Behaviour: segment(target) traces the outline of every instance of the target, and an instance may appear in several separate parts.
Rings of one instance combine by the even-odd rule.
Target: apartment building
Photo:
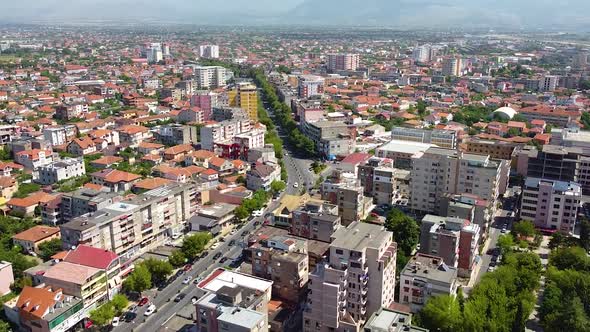
[[[171,146],[185,144],[194,144],[198,143],[197,134],[198,127],[176,124],[170,124],[172,125],[167,125],[157,128],[153,131],[155,139],[165,145],[169,145]]]
[[[355,71],[359,68],[360,58],[359,54],[327,54],[327,65],[328,71],[332,72],[339,71]]]
[[[63,193],[56,206],[42,205],[42,219],[44,224],[55,225],[70,221],[74,218],[82,215],[96,212],[123,198],[116,193],[106,192],[84,187],[69,193]],[[51,222],[47,221],[54,220]]]
[[[217,269],[198,284],[198,288],[208,292],[195,303],[196,315],[195,321],[199,331],[218,332],[224,331],[249,332],[268,332],[268,306],[271,296],[273,282],[249,275],[221,269]]]
[[[322,96],[324,92],[324,86],[325,80],[323,77],[312,75],[302,75],[298,77],[298,96],[301,98],[309,98],[317,96]]]
[[[341,219],[338,215],[338,210],[335,205],[313,201],[309,201],[301,207],[292,212],[292,219],[289,228],[289,233],[296,236],[330,243],[334,233],[341,225]]]
[[[304,135],[308,136],[315,144],[319,153],[329,159],[333,159],[337,156],[346,156],[352,153],[356,150],[356,129],[341,121],[318,121],[316,122],[305,123],[301,128]]]
[[[213,89],[227,86],[228,81],[233,78],[233,73],[232,71],[220,66],[196,66],[193,68],[195,81],[197,88],[202,90]]]
[[[428,332],[428,330],[411,325],[411,314],[386,308],[381,308],[372,315],[365,324],[363,328],[363,332]]]
[[[468,220],[454,217],[441,217],[433,215],[425,215],[421,222],[420,243],[420,252],[426,254],[440,256],[447,265],[458,268],[458,276],[469,278],[475,269],[477,255],[480,236],[480,229],[479,225],[469,222]]]
[[[397,245],[393,241],[391,232],[386,231],[384,227],[367,223],[355,222],[346,227],[338,229],[334,234],[334,239],[329,248],[328,261],[319,263],[314,272],[310,275],[308,299],[303,312],[303,331],[359,331],[364,323],[370,316],[381,308],[390,306],[394,300]]]
[[[543,92],[546,92],[555,91],[558,85],[559,81],[559,76],[551,75],[546,75],[539,80],[539,90]]]
[[[219,58],[219,46],[217,45],[200,45],[199,48],[199,56],[202,58],[216,59]]]
[[[107,280],[105,271],[94,267],[61,261],[45,270],[43,276],[43,281],[46,285],[50,285],[53,287],[62,289],[64,293],[81,299],[86,308],[96,303],[101,303],[108,298]]]
[[[196,209],[195,214],[189,218],[188,222],[192,231],[202,231],[209,232],[215,236],[228,229],[235,218],[234,210],[236,209],[236,205],[218,202],[211,205],[204,206]]]
[[[538,104],[540,105],[531,106],[520,109],[518,113],[524,117],[529,123],[533,120],[542,120],[549,124],[559,127],[567,127],[571,123],[580,120],[581,112],[577,110],[568,110],[562,107],[550,106],[543,104]]]
[[[391,131],[393,140],[407,141],[420,143],[433,144],[441,148],[456,149],[458,145],[458,136],[456,131],[452,130],[445,130],[435,129],[431,130],[415,128],[395,127]]]
[[[412,209],[427,212],[435,212],[440,210],[441,197],[446,194],[473,194],[485,200],[495,203],[499,195],[505,192],[508,179],[509,165],[507,161],[496,161],[487,156],[463,153],[455,150],[436,148],[429,148],[422,156],[413,159],[412,171],[411,194],[412,198],[411,203]]]
[[[61,105],[56,107],[54,118],[67,121],[71,120],[75,118],[80,118],[84,114],[89,112],[88,104],[84,103],[73,103]]]
[[[26,150],[16,153],[14,158],[15,162],[23,166],[27,169],[34,170],[44,165],[50,164],[53,160],[53,156],[52,151],[48,150],[38,149],[33,149],[31,150]]]
[[[251,120],[228,120],[217,123],[206,125],[200,129],[201,148],[205,150],[213,151],[217,142],[226,142],[233,139],[237,135],[251,131],[253,127],[253,124]]]
[[[130,190],[134,183],[140,180],[141,176],[132,173],[121,171],[114,169],[105,169],[91,174],[91,179],[92,183],[108,188],[112,192],[124,192]]]
[[[130,199],[111,204],[96,212],[80,216],[60,226],[64,247],[68,247],[86,244],[94,247],[112,251],[124,260],[133,258],[162,244],[171,236],[175,234],[181,234],[186,227],[188,218],[194,213],[197,202],[197,189],[194,185],[188,184],[172,183],[167,185],[147,192]]]
[[[532,177],[527,177],[523,189],[521,201],[520,219],[532,221],[536,227],[549,230],[558,230],[569,234],[573,234],[578,213],[582,203],[582,189],[580,185],[574,182],[544,179]]]
[[[308,256],[307,241],[293,237],[283,236],[275,236],[253,244],[250,248],[252,263],[252,275],[272,281],[272,297],[294,304],[298,304],[304,298],[309,276],[308,265],[309,261]]]
[[[43,128],[43,136],[45,140],[49,142],[53,146],[61,146],[66,144],[74,138],[75,138],[77,133],[77,129],[75,125],[63,125],[65,126]]]
[[[462,59],[458,57],[451,57],[443,59],[442,74],[444,76],[462,76]]]
[[[495,159],[511,160],[514,151],[518,144],[510,142],[500,141],[496,141],[481,139],[469,139],[463,141],[462,145],[465,146],[465,151],[471,154],[488,155],[492,158]]]
[[[132,125],[127,125],[116,129],[119,135],[120,140],[121,144],[131,147],[136,147],[145,140],[147,140],[153,137],[152,133],[147,127]]]
[[[216,154],[224,158],[247,160],[250,150],[264,147],[265,143],[265,129],[255,129],[248,132],[235,135],[232,139],[225,141],[219,141],[215,143],[215,148]]]
[[[197,107],[201,110],[202,114],[202,121],[211,121],[212,108],[214,103],[214,99],[216,99],[214,94],[208,91],[196,91],[195,94],[190,97],[190,105],[193,107]]]
[[[36,182],[45,185],[53,184],[65,180],[85,175],[86,173],[85,167],[83,159],[73,158],[65,158],[39,167],[34,177]]]
[[[553,128],[551,131],[551,145],[562,146],[566,148],[580,148],[582,153],[582,154],[590,156],[590,131],[585,131],[578,128]]]
[[[257,90],[256,86],[250,83],[238,83],[234,89],[228,92],[229,106],[232,107],[238,107],[244,109],[248,113],[249,117],[252,121],[257,121],[258,117],[258,97]]]
[[[485,235],[494,214],[495,208],[489,201],[484,200],[477,196],[469,194],[445,194],[441,199],[440,209],[438,215],[445,217],[453,217],[468,220],[473,223],[479,225],[481,232],[481,236]]]
[[[410,181],[409,176],[410,172],[406,170],[397,169],[393,167],[393,161],[390,159],[374,157],[359,165],[358,166],[358,177],[366,195],[373,197],[373,203],[378,205],[385,204],[392,205],[398,198],[405,197],[409,194],[409,185]]]
[[[395,168],[411,170],[412,168],[412,160],[423,155],[425,151],[432,147],[436,147],[433,144],[398,140],[392,140],[387,143],[379,147],[375,151],[375,156],[381,158],[385,158],[393,160],[393,165]]]
[[[418,253],[410,259],[400,274],[400,292],[399,303],[409,305],[413,313],[418,312],[430,298],[439,295],[450,295],[455,296],[459,285],[457,281],[457,269],[446,264],[441,257]]]

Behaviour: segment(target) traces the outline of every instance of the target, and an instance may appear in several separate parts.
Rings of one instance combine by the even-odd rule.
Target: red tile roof
[[[118,259],[118,256],[113,252],[106,250],[83,245],[82,245],[71,251],[65,258],[64,261],[75,264],[77,264],[100,269],[107,269],[112,262]]]

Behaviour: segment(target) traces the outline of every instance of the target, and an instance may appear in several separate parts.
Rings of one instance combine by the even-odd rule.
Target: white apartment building
[[[457,268],[446,265],[440,257],[418,253],[407,263],[400,275],[400,290],[399,303],[409,305],[414,313],[420,310],[428,300],[431,297],[439,295],[456,295],[458,286],[457,277]]]
[[[426,44],[427,45],[423,45],[415,47],[413,51],[412,57],[414,61],[422,63],[426,63],[431,61],[431,57],[432,49],[430,45]]]
[[[325,81],[323,77],[318,76],[314,75],[301,75],[298,79],[298,94],[300,98],[309,98],[315,96],[322,96],[324,92],[324,85]]]
[[[232,71],[220,66],[195,66],[194,69],[194,75],[196,84],[198,89],[210,89],[222,87],[226,86],[229,80],[233,79],[233,73]]]
[[[463,153],[455,150],[436,148],[430,148],[421,156],[413,159],[411,177],[411,203],[412,209],[427,212],[437,212],[440,208],[441,198],[446,194],[472,194],[495,204],[499,195],[504,193],[507,185],[509,168],[506,161],[491,160],[489,156],[478,155]]]
[[[397,247],[392,238],[392,233],[385,230],[384,226],[358,222],[354,222],[347,227],[338,229],[332,236],[334,240],[330,245],[329,252],[329,262],[319,262],[314,272],[310,275],[308,300],[303,313],[303,331],[359,331],[366,320],[375,312],[384,307],[390,306],[394,301],[396,261]]]
[[[36,182],[46,185],[56,183],[60,181],[85,175],[86,171],[83,159],[66,158],[40,167],[37,169]]]
[[[542,91],[546,92],[553,91],[557,88],[559,81],[559,76],[551,75],[547,75],[540,79],[539,84],[539,90]]]
[[[581,186],[575,182],[558,181],[527,177],[523,189],[521,202],[520,219],[530,221],[534,223],[536,227],[552,230],[558,230],[569,234],[573,234],[578,213],[581,206],[582,192]]]
[[[395,140],[433,144],[441,148],[456,149],[458,145],[458,141],[457,132],[452,130],[442,130],[438,129],[430,130],[414,128],[394,127],[392,130],[392,139]]]
[[[462,59],[457,57],[452,57],[444,59],[443,64],[442,71],[442,75],[447,76],[462,76]]]
[[[58,146],[67,144],[72,138],[76,137],[77,130],[75,125],[65,125],[64,126],[43,128],[43,133],[44,139],[49,142],[53,146]]]
[[[217,45],[200,45],[199,50],[199,56],[202,58],[216,59],[219,58],[219,46]]]
[[[216,142],[223,142],[228,140],[232,140],[237,135],[248,132],[252,130],[252,124],[251,120],[227,120],[221,122],[204,126],[200,129],[201,147],[206,150],[213,151]]]
[[[148,62],[149,63],[157,63],[163,60],[163,54],[162,47],[161,43],[151,43],[146,45],[146,49],[145,51]]]
[[[83,244],[115,252],[123,260],[132,259],[162,244],[174,234],[182,234],[190,217],[196,209],[198,192],[196,186],[189,184],[173,183],[147,192],[130,199],[111,204],[98,211],[77,217],[60,226],[61,237],[65,247],[77,246]]]

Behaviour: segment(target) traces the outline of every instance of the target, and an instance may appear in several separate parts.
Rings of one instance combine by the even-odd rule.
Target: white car
[[[186,276],[188,277],[185,277],[182,283],[185,284],[189,284],[192,279],[192,277],[190,276]]]
[[[259,209],[261,210],[256,210],[252,212],[252,216],[255,217],[261,217],[263,214],[263,209]]]
[[[194,296],[191,300],[191,302],[194,306],[198,301],[199,300],[195,297]]]
[[[150,304],[147,309],[144,313],[144,316],[149,316],[154,313],[157,309],[155,305],[154,304]]]
[[[489,272],[493,272],[495,270],[495,266],[489,266],[487,271]]]
[[[210,249],[214,250],[218,248],[220,244],[218,243],[220,242],[217,242],[213,244]]]
[[[114,317],[112,321],[112,324],[110,324],[114,327],[115,327],[119,326],[120,318],[118,317]]]
[[[293,185],[294,188],[298,188],[299,185],[296,181]]]

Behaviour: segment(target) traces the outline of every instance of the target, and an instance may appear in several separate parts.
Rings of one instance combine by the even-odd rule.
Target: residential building
[[[411,314],[386,308],[382,308],[378,310],[368,319],[363,328],[363,332],[428,332],[427,329],[422,328],[411,325]]]
[[[237,206],[235,205],[224,203],[215,203],[215,204],[204,206],[197,209],[195,214],[191,216],[188,222],[192,231],[200,232],[201,231],[209,232],[215,236],[219,234],[223,231],[229,228],[235,217],[234,211]]]
[[[112,251],[124,261],[138,256],[162,244],[174,234],[181,234],[186,227],[188,218],[194,214],[197,206],[197,189],[194,185],[171,183],[171,184],[149,191],[132,198],[120,201],[103,208],[97,212],[79,216],[60,226],[62,241],[65,247],[77,246],[83,244]]]
[[[413,58],[415,62],[422,63],[426,63],[431,61],[432,48],[431,45],[422,45],[414,48],[412,55]]]
[[[448,57],[443,60],[442,73],[443,76],[462,76],[462,59],[459,57]]]
[[[13,272],[12,263],[4,261],[0,261],[0,295],[3,296],[8,294],[12,291],[10,287],[14,282],[14,276]]]
[[[360,184],[364,189],[364,193],[369,196],[373,197],[373,203],[379,205],[385,204],[390,205],[394,204],[396,200],[402,197],[408,197],[409,193],[409,171],[398,169],[393,167],[393,161],[390,159],[373,157],[358,166],[358,177]]]
[[[37,207],[42,206],[42,205],[55,199],[56,196],[40,191],[33,193],[24,198],[13,198],[9,200],[6,204],[11,210],[14,213],[19,214],[25,216],[33,216],[37,210]]]
[[[323,96],[324,90],[324,83],[325,81],[323,77],[312,75],[301,75],[298,79],[298,96],[301,98],[311,98],[317,96]]]
[[[521,201],[520,219],[531,221],[539,228],[549,230],[557,230],[569,234],[573,234],[579,210],[582,203],[582,189],[579,184],[572,182],[527,177],[523,189]]]
[[[222,122],[206,125],[200,129],[201,148],[205,150],[213,151],[216,142],[225,142],[233,139],[236,135],[248,132],[253,129],[253,124],[251,120],[227,120]]]
[[[238,83],[236,87],[228,92],[229,104],[230,107],[238,107],[244,109],[248,114],[250,119],[257,122],[258,116],[258,97],[257,90],[256,86],[250,83]]]
[[[411,175],[412,179],[419,179],[411,182],[412,209],[427,212],[436,212],[440,210],[441,197],[445,194],[472,194],[490,202],[494,205],[499,195],[505,192],[508,181],[509,163],[505,161],[499,161],[493,160],[487,156],[463,153],[455,150],[436,148],[429,148],[422,156],[413,159],[412,171]]]
[[[92,183],[105,187],[109,188],[111,192],[124,192],[130,190],[133,184],[141,179],[141,176],[135,174],[117,170],[110,169],[107,169],[90,174]]]
[[[425,151],[432,147],[436,146],[432,144],[397,140],[392,140],[387,143],[379,147],[375,151],[375,157],[391,159],[395,168],[404,169],[412,169],[412,160],[416,159],[423,155]]]
[[[146,45],[145,52],[147,60],[149,64],[153,64],[158,63],[163,60],[163,55],[162,44],[160,43],[150,43]]]
[[[458,268],[458,275],[461,277],[470,278],[476,267],[480,238],[480,229],[479,225],[469,222],[468,220],[454,217],[441,217],[433,215],[425,215],[421,222],[420,243],[420,252],[441,257],[447,265]]]
[[[292,219],[289,225],[289,233],[296,236],[326,242],[331,242],[334,232],[341,227],[341,219],[338,215],[338,210],[336,206],[322,202],[318,202],[310,200],[301,207],[291,212]]]
[[[572,123],[580,120],[581,112],[577,110],[569,110],[561,107],[551,106],[544,104],[540,104],[522,108],[517,113],[521,115],[529,122],[536,120],[542,120],[551,125],[558,127],[566,127]]]
[[[217,269],[197,285],[201,289],[207,291],[207,294],[200,298],[195,305],[196,309],[196,316],[195,321],[199,331],[218,332],[226,331],[247,332],[268,332],[268,304],[271,299],[272,281],[266,280],[249,275],[221,269]]]
[[[202,120],[203,122],[212,120],[211,119],[214,95],[208,91],[202,92],[204,91],[198,91],[193,95],[191,96],[190,101],[190,105],[193,107],[197,107],[201,110],[202,114]]]
[[[252,273],[254,276],[273,281],[272,292],[273,297],[289,302],[293,304],[299,304],[304,297],[309,276],[308,265],[308,258],[307,241],[292,237],[276,236],[254,244],[250,248],[252,259]]]
[[[91,306],[96,303],[101,303],[108,299],[107,279],[105,271],[97,268],[61,261],[45,270],[43,276],[43,282],[52,287],[63,289],[64,293],[81,299],[85,307]]]
[[[568,148],[578,148],[582,149],[581,153],[586,156],[590,156],[590,131],[581,130],[578,128],[552,128],[551,133],[551,145],[562,146]]]
[[[544,145],[542,151],[532,150],[522,152],[525,165],[521,166],[527,170],[522,172],[529,177],[579,183],[585,193],[590,192],[590,155],[585,154],[583,148],[573,147],[564,147],[552,145]]]
[[[27,169],[34,170],[44,165],[50,164],[52,162],[53,158],[52,152],[48,150],[34,149],[19,152],[15,154],[15,162],[22,165]]]
[[[453,217],[468,220],[473,223],[479,225],[482,237],[484,237],[494,214],[495,208],[490,202],[482,199],[476,195],[468,194],[445,194],[441,199],[440,209],[438,215],[445,217]]]
[[[116,129],[118,131],[121,144],[125,146],[132,147],[136,147],[145,140],[147,140],[152,137],[152,133],[150,131],[147,127],[132,125],[127,125]]]
[[[106,146],[110,146],[117,147],[120,145],[119,133],[117,131],[105,129],[96,129],[98,130],[89,131],[88,134],[89,137],[97,142],[102,142],[104,148],[104,142],[106,142]],[[100,146],[102,145],[97,145]]]
[[[19,233],[12,236],[13,243],[21,247],[25,252],[32,253],[39,254],[39,247],[42,243],[56,239],[60,239],[60,232],[59,228],[39,225]]]
[[[168,125],[162,126],[154,130],[154,138],[163,144],[168,145],[194,144],[198,143],[197,134],[198,127],[177,124]]]
[[[539,90],[545,92],[555,91],[558,85],[559,81],[559,76],[551,75],[545,75],[539,82]]]
[[[97,151],[97,146],[90,136],[86,136],[82,138],[74,138],[67,146],[67,152],[77,156],[82,156],[94,153]]]
[[[342,121],[316,121],[318,122],[305,123],[302,127],[302,132],[313,141],[319,153],[329,159],[333,159],[337,156],[346,156],[353,153],[356,149],[356,131],[355,127],[349,125]]]
[[[74,138],[76,138],[77,130],[75,125],[63,125],[65,126],[43,128],[43,135],[45,140],[49,142],[53,146],[61,146],[66,144]]]
[[[464,140],[462,144],[466,147],[465,152],[472,153],[470,154],[488,155],[492,158],[495,159],[511,160],[514,151],[518,144],[510,142],[493,140],[477,139],[467,139],[469,140]]]
[[[359,68],[360,58],[359,54],[327,54],[327,65],[328,71],[332,72],[339,71],[355,71]]]
[[[54,184],[61,181],[86,175],[85,167],[83,159],[71,158],[66,158],[41,166],[37,170],[37,174],[35,181],[45,185]]]
[[[246,174],[246,187],[251,190],[255,191],[261,189],[265,191],[270,191],[271,185],[273,181],[281,181],[281,167],[277,164],[271,164],[255,163],[251,168]]]
[[[442,295],[448,295],[455,296],[459,285],[457,281],[457,269],[446,264],[441,257],[418,253],[410,259],[400,274],[400,290],[399,303],[409,305],[414,313],[419,311],[431,297]]]
[[[437,129],[429,130],[416,128],[394,127],[391,131],[393,140],[405,141],[432,144],[442,148],[455,149],[458,147],[458,136],[456,131],[452,130],[445,130]]]
[[[216,142],[215,147],[216,154],[224,158],[248,160],[249,150],[265,147],[265,129],[255,129],[253,130],[235,135],[232,139],[225,141],[220,141]]]
[[[196,84],[197,88],[203,90],[225,87],[229,81],[233,78],[233,72],[230,70],[220,66],[195,66],[193,70]]]
[[[72,192],[62,194],[57,207],[52,209],[46,209],[46,205],[42,205],[42,219],[45,224],[54,225],[69,221],[76,217],[86,214],[94,213],[112,204],[123,197],[116,194],[84,187]],[[46,222],[52,218],[55,218],[53,222]]]
[[[248,150],[247,158],[246,161],[250,163],[254,163],[258,162],[263,163],[278,163],[278,160],[275,155],[274,147],[270,144],[266,144],[262,147],[254,148]]]
[[[199,48],[199,56],[202,58],[215,59],[219,58],[219,46],[217,45],[200,45]]]
[[[62,120],[67,121],[77,118],[81,118],[83,114],[90,112],[88,107],[89,107],[87,103],[72,103],[68,104],[61,105],[56,107],[54,118]]]
[[[319,263],[314,272],[310,276],[308,299],[303,314],[303,331],[359,331],[364,322],[374,313],[383,307],[389,307],[394,301],[397,246],[392,239],[392,234],[382,226],[357,221],[344,228],[338,229],[334,234],[334,240],[330,243],[328,261]]]

